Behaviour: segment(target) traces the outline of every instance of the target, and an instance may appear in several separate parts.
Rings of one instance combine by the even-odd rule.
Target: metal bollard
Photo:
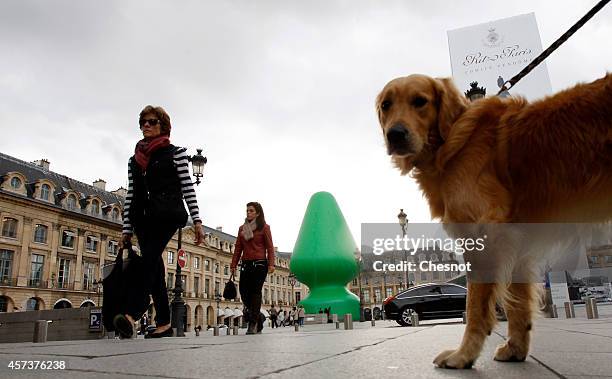
[[[339,329],[339,324],[340,324],[337,320],[335,323],[336,329]]]
[[[238,326],[234,326],[232,327],[233,335],[237,335],[239,334],[239,330]]]
[[[374,327],[375,327],[375,320],[373,317],[371,320],[371,326]]]
[[[352,314],[349,313],[344,315],[344,329],[347,330],[351,330],[353,329],[353,325]]]
[[[333,314],[332,317],[332,321],[333,323],[337,323],[338,321],[338,316],[337,314]]]
[[[416,313],[412,313],[411,318],[413,328],[419,326],[419,318],[417,313],[415,312]]]
[[[592,319],[594,318],[592,305],[591,304],[591,297],[587,297],[585,302],[585,306],[587,317],[587,319]]]
[[[294,323],[294,331],[297,332],[299,331],[299,325],[300,327],[299,323],[295,322]]]
[[[33,342],[38,343],[43,342],[41,343],[47,342],[48,323],[47,320],[38,320],[35,322],[34,329]]]
[[[231,329],[233,329],[229,327],[227,328],[226,329],[226,335],[231,335]]]
[[[216,324],[213,328],[213,336],[219,336],[219,326],[217,325]]]
[[[467,324],[467,312],[463,312],[462,315],[463,320],[462,321],[463,324]]]
[[[568,319],[572,318],[571,305],[571,303],[569,302],[564,302],[564,305],[566,317]]]
[[[573,302],[570,302],[570,307],[571,317],[574,318],[576,317],[575,313],[575,309],[574,304]]]
[[[595,298],[591,298],[591,304],[590,306],[592,311],[593,319],[598,319],[599,317],[598,312],[597,301]]]

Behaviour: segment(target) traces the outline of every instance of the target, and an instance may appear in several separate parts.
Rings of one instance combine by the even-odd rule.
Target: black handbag
[[[128,272],[128,267],[138,262],[141,258],[138,253],[133,250],[131,243],[118,253],[114,263],[103,266],[102,273],[103,271],[103,294],[102,321],[104,326],[107,331],[114,331],[113,318],[118,314],[124,311],[127,280]],[[127,250],[127,257],[123,259],[124,250]]]
[[[223,297],[227,300],[231,300],[236,299],[237,295],[237,291],[235,283],[233,281],[233,275],[231,275],[228,282],[226,284],[223,293]]]

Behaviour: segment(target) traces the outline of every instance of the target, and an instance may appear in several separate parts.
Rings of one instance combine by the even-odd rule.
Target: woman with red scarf
[[[114,317],[113,323],[117,331],[124,337],[132,337],[134,320],[139,319],[147,309],[150,302],[148,295],[152,295],[156,312],[156,330],[145,337],[150,338],[172,336],[170,314],[162,253],[177,229],[186,226],[187,214],[183,201],[187,204],[195,229],[195,244],[199,245],[203,240],[204,236],[195,193],[189,173],[186,149],[174,146],[170,142],[169,138],[171,127],[170,118],[163,108],[148,105],[140,112],[139,124],[144,138],[137,143],[134,156],[130,158],[128,166],[128,192],[124,206],[122,247],[131,244],[132,234],[136,234],[142,258],[131,263],[128,267],[125,292],[124,313]]]

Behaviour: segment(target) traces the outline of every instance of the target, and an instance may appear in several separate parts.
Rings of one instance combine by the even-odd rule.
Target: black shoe
[[[162,332],[158,333],[150,333],[146,335],[145,334],[145,339],[156,338],[168,337],[172,337],[173,335],[173,330],[172,328],[168,328],[168,329]]]
[[[248,328],[246,334],[249,335],[255,334],[257,333],[257,329],[258,327],[257,323],[253,322],[249,322],[248,324]]]
[[[120,336],[124,338],[131,338],[133,334],[133,326],[131,322],[122,314],[117,314],[113,320],[113,324],[117,332],[119,332]]]

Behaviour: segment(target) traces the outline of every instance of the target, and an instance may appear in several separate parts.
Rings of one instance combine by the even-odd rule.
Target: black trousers
[[[124,312],[136,319],[140,318],[147,310],[150,303],[150,295],[152,296],[156,312],[156,325],[164,325],[170,323],[170,311],[165,276],[165,269],[162,254],[168,243],[177,230],[176,224],[169,225],[158,219],[154,220],[145,219],[140,225],[134,227],[143,259],[138,260],[136,264],[129,263],[127,271],[128,275],[126,293],[126,299]]]
[[[268,265],[266,260],[258,260],[254,261],[242,261],[240,272],[239,292],[243,303],[247,311],[245,315],[246,320],[255,322],[259,322],[259,318],[262,300],[262,288],[267,275]]]

